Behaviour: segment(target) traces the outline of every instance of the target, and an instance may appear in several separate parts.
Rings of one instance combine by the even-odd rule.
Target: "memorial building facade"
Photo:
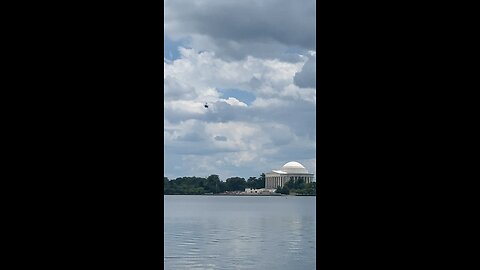
[[[302,179],[305,183],[309,183],[313,182],[314,174],[309,173],[305,167],[301,164],[295,161],[291,161],[282,166],[279,170],[272,170],[271,172],[265,173],[265,189],[275,189],[278,187],[283,187],[285,183],[291,180],[295,180]]]

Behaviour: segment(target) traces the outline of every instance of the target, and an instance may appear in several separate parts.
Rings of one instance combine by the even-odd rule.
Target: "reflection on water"
[[[316,234],[315,197],[259,197],[198,196],[177,196],[164,196],[164,263],[165,269],[315,269],[316,261]]]

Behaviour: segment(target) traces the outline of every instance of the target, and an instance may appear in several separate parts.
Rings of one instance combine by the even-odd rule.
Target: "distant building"
[[[278,186],[283,187],[286,182],[293,180],[303,179],[305,183],[309,183],[313,182],[314,174],[309,173],[305,167],[301,164],[295,161],[291,161],[282,166],[279,170],[272,170],[271,172],[265,173],[265,189],[276,189]]]
[[[257,189],[249,188],[245,188],[245,191],[241,193],[244,195],[278,195],[280,194],[275,194],[275,189],[269,189],[263,188]]]
[[[250,194],[259,194],[268,193],[272,191],[264,188],[257,189],[249,188],[245,188],[245,192],[243,193]]]

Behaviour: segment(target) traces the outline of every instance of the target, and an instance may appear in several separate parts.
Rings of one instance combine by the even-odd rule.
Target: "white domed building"
[[[279,170],[272,170],[271,172],[265,173],[265,189],[276,189],[278,186],[283,187],[285,183],[290,180],[294,180],[303,179],[305,183],[309,183],[313,182],[314,174],[309,173],[307,169],[301,164],[295,161],[291,161],[282,166]]]

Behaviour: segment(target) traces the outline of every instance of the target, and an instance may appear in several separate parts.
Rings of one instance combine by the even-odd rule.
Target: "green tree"
[[[255,188],[257,180],[257,178],[255,177],[249,177],[247,181],[246,182],[246,187],[249,188]]]
[[[259,188],[265,188],[265,181],[266,177],[264,173],[263,172],[260,176],[260,178],[258,180],[258,184]]]
[[[305,187],[305,182],[303,178],[304,177],[300,178],[296,180],[295,179],[294,188],[297,189],[304,189]]]
[[[231,177],[226,180],[226,190],[231,191],[244,191],[246,187],[246,183],[247,184],[244,178],[236,177]]]
[[[205,187],[205,192],[217,193],[221,192],[219,188],[221,187],[219,175],[211,175],[206,179],[204,189]]]
[[[163,190],[163,194],[168,194],[169,190],[169,179],[166,177],[164,177],[164,183]]]

